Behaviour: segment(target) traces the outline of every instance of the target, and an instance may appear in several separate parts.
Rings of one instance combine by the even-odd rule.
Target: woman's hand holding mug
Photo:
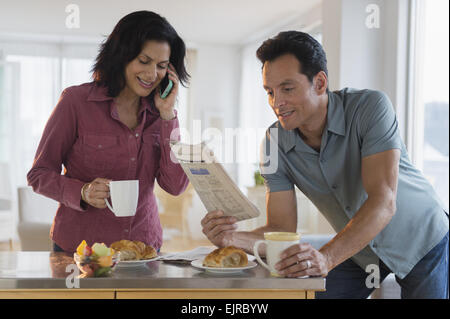
[[[108,185],[111,180],[102,178],[96,178],[91,182],[84,185],[81,190],[81,196],[83,201],[92,206],[96,208],[102,209],[106,208],[105,199],[110,196],[109,185]]]

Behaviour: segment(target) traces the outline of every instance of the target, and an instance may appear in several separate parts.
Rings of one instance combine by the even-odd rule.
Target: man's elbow
[[[385,198],[386,207],[386,211],[390,219],[395,215],[396,211],[396,192],[392,191],[388,193]]]

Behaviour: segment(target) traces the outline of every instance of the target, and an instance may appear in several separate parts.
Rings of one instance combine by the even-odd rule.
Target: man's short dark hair
[[[321,71],[323,71],[328,76],[326,55],[320,43],[307,33],[296,31],[285,31],[278,34],[278,35],[263,42],[256,52],[258,59],[262,62],[263,66],[266,61],[272,61],[285,54],[291,54],[295,56],[300,63],[301,67],[300,73],[305,74],[312,84],[315,75]]]
[[[186,50],[184,42],[165,18],[151,11],[138,11],[129,14],[122,18],[117,24],[112,32],[107,39],[101,46],[98,56],[92,70],[94,80],[97,85],[108,87],[108,95],[115,98],[122,90],[125,86],[126,82],[125,77],[125,68],[127,64],[137,57],[141,51],[146,41],[151,40],[167,42],[171,48],[170,62],[174,67],[183,86],[186,86],[189,76],[185,68],[184,61]]]

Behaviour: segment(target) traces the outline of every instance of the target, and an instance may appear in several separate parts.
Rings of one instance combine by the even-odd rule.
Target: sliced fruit
[[[103,243],[99,244],[100,243],[94,243],[93,247],[92,245],[92,250],[96,255],[100,257],[108,255],[110,251],[108,247],[104,244]]]
[[[87,246],[85,246],[83,251],[83,255],[87,256],[91,256],[92,255],[92,251],[91,247]]]
[[[97,263],[102,267],[108,267],[112,265],[112,256],[102,256],[98,258]]]
[[[79,245],[76,250],[77,254],[81,256],[82,255],[83,255],[84,250],[87,245],[86,241],[84,239]]]

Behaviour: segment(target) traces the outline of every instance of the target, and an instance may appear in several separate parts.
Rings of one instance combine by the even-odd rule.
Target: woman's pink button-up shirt
[[[162,244],[162,233],[155,196],[153,192],[155,178],[164,190],[174,195],[178,195],[185,190],[188,180],[180,165],[171,161],[169,141],[174,138],[171,134],[174,129],[180,126],[177,118],[167,121],[161,119],[152,99],[141,98],[141,108],[139,112],[139,125],[135,130],[131,130],[120,121],[113,98],[108,96],[106,88],[97,86],[93,82],[66,88],[49,119],[38,147],[33,165],[27,176],[29,185],[38,193],[60,202],[50,233],[52,240],[66,251],[75,251],[78,244],[85,239],[90,246],[95,242],[103,242],[108,245],[115,241],[123,239],[138,240],[159,249]],[[81,207],[81,187],[99,177],[114,180],[139,180],[139,197],[136,215],[131,217],[117,217],[107,208],[101,210],[88,205],[86,210]],[[64,165],[64,175],[60,174]],[[37,206],[35,214],[40,214]]]

